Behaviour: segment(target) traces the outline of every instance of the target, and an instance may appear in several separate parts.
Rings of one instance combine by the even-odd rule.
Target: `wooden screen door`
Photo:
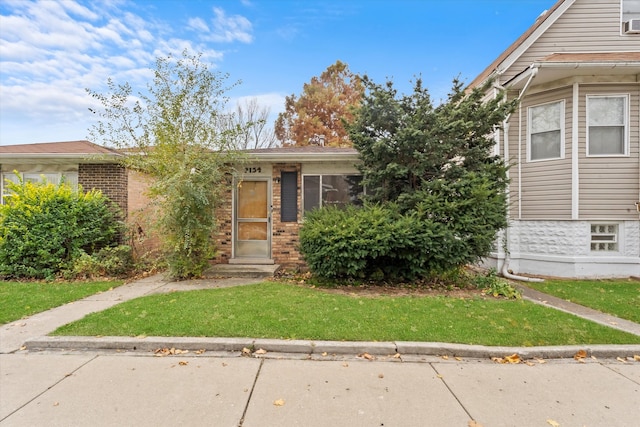
[[[250,181],[244,180],[237,184],[236,193],[236,210],[235,257],[258,258],[270,258],[270,215],[268,186],[269,182],[266,180],[258,180]]]

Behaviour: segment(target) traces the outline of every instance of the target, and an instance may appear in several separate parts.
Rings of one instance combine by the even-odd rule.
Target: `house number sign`
[[[260,173],[262,172],[261,167],[245,167],[244,169],[244,173],[247,174],[253,174]]]

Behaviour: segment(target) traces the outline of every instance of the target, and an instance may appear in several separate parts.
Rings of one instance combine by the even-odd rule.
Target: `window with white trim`
[[[564,100],[528,107],[528,160],[533,161],[556,159],[564,158]]]
[[[618,224],[591,224],[591,242],[590,247],[591,251],[618,251]]]
[[[359,204],[364,193],[362,182],[362,176],[356,175],[305,175],[303,178],[303,197],[304,213],[319,207],[326,206],[332,206],[343,207],[349,204]]]
[[[78,187],[78,172],[44,172],[42,173],[21,173],[19,174],[23,181],[24,182],[33,182],[35,183],[44,181],[48,183],[52,183],[56,185],[63,181],[69,185],[74,189]],[[1,185],[2,187],[2,201],[5,197],[10,195],[10,191],[7,187],[6,182],[9,181],[16,183],[20,181],[14,172],[7,172],[1,175],[2,181]]]
[[[628,125],[628,95],[587,95],[587,156],[608,156],[627,155]]]

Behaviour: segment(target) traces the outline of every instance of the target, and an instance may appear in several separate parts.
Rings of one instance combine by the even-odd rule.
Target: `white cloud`
[[[213,31],[204,37],[207,40],[218,42],[232,42],[236,40],[245,43],[250,43],[253,41],[252,28],[251,22],[246,18],[240,15],[227,16],[223,9],[215,7],[213,10],[215,16],[213,22]]]
[[[223,57],[222,53],[203,44],[182,38],[180,34],[165,23],[155,21],[152,16],[131,13],[133,4],[137,13],[144,13],[144,7],[122,0],[99,1],[2,0],[0,45],[0,144],[35,142],[32,129],[36,127],[69,134],[73,128],[77,134],[70,139],[84,138],[93,119],[87,109],[94,102],[84,89],[103,91],[108,77],[118,83],[131,82],[135,92],[145,89],[147,83],[153,76],[152,68],[157,57],[180,53],[185,49],[202,53],[202,59],[214,67]],[[223,13],[217,20],[232,40],[250,40],[251,24],[242,17],[225,17]],[[36,141],[61,140],[70,136],[53,135]],[[29,139],[19,140],[22,132]]]
[[[209,28],[203,19],[196,17],[197,18],[192,18],[188,20],[188,28],[193,30],[195,31],[208,33],[210,30]]]

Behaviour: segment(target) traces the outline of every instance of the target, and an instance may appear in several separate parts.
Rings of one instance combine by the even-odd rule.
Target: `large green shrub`
[[[300,232],[300,249],[312,272],[321,277],[332,278],[389,280],[410,280],[428,275],[435,267],[444,270],[453,265],[450,254],[455,252],[455,248],[444,249],[439,245],[451,232],[443,225],[421,217],[415,212],[401,214],[397,204],[378,205],[368,204],[361,208],[351,206],[344,210],[333,208],[322,208],[308,214]]]
[[[77,191],[64,183],[59,184],[22,182],[14,183],[7,181],[7,186],[12,195],[5,197],[5,204],[0,205],[0,277],[11,278],[51,278],[72,266],[74,260],[84,253],[90,254],[102,248],[117,243],[120,229],[115,213],[108,201],[99,191],[94,190],[84,193],[80,187]]]
[[[413,193],[419,199],[414,210],[405,210],[397,203],[367,204],[361,208],[351,206],[345,210],[322,208],[307,215],[300,232],[300,249],[312,272],[322,277],[333,278],[367,278],[379,280],[411,280],[455,269],[478,260],[480,256],[490,251],[497,228],[505,225],[504,194],[492,190],[493,184],[484,176],[469,172],[465,178],[454,182],[434,181],[429,192]]]

